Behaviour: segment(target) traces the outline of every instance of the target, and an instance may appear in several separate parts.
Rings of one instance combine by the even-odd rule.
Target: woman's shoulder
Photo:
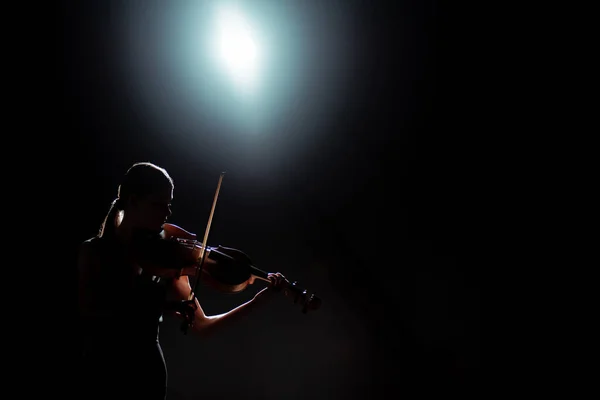
[[[80,254],[83,254],[89,256],[94,256],[107,251],[109,249],[109,245],[108,240],[98,236],[94,236],[83,241],[79,244],[79,250]]]
[[[80,255],[84,254],[88,254],[92,253],[96,251],[100,244],[100,238],[96,236],[87,239],[80,242],[78,247],[78,251]]]
[[[88,249],[100,246],[103,242],[102,238],[98,236],[94,236],[83,241],[79,244],[80,249]]]

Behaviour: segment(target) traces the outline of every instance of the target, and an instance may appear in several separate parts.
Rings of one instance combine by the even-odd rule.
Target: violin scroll
[[[302,311],[305,315],[309,310],[316,310],[320,308],[321,304],[321,300],[314,292],[309,295],[307,290],[299,286],[297,280],[289,284],[284,288],[284,293],[285,295],[293,298],[294,305],[298,303],[302,305]]]

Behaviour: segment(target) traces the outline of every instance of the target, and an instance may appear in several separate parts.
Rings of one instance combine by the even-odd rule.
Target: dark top
[[[100,333],[105,340],[110,338],[131,339],[156,341],[158,334],[158,330],[164,309],[167,280],[152,276],[137,268],[129,261],[129,250],[115,240],[95,237],[83,243],[93,246],[95,253],[100,255],[100,271],[92,271],[87,289],[91,295],[91,306],[93,310],[99,317],[85,319],[84,324],[86,329],[84,334],[91,337]]]
[[[82,382],[87,396],[93,395],[118,397],[122,394],[133,394],[145,390],[147,394],[145,398],[164,398],[166,391],[166,367],[159,341],[159,327],[165,306],[167,281],[147,274],[130,262],[130,251],[116,240],[95,237],[85,241],[83,245],[90,245],[101,258],[100,270],[88,272],[91,276],[85,288],[90,295],[91,307],[98,316],[92,317],[83,317],[80,324],[82,336]]]

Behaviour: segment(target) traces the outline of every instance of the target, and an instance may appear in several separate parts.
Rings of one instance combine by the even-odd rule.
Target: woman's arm
[[[225,313],[211,316],[207,316],[197,299],[195,299],[196,310],[195,311],[193,327],[194,331],[203,336],[209,336],[216,331],[226,328],[230,325],[234,324],[250,313],[255,307],[260,305],[268,297],[267,292],[278,286],[285,280],[281,274],[269,274],[274,279],[271,285],[257,293],[251,300]],[[187,300],[191,291],[191,287],[187,276],[183,276],[177,279],[174,279],[173,284],[178,300]]]

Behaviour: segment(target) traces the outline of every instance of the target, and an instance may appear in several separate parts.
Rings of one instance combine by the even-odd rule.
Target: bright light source
[[[239,10],[229,7],[224,7],[220,9],[217,17],[216,48],[217,55],[236,83],[240,85],[240,89],[251,90],[255,87],[258,79],[260,63],[260,53],[255,34]]]

